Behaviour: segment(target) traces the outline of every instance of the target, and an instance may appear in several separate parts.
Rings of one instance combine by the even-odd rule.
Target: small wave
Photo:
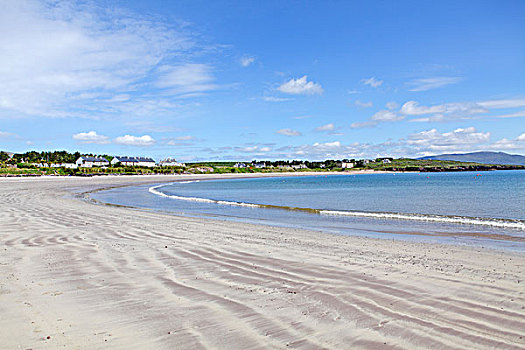
[[[487,226],[516,229],[525,230],[525,221],[519,220],[500,219],[492,218],[481,218],[458,216],[430,215],[424,214],[410,214],[402,213],[380,212],[342,211],[295,207],[266,204],[257,204],[241,202],[218,200],[204,198],[169,195],[157,190],[157,189],[166,185],[157,185],[149,188],[149,192],[156,195],[172,199],[206,203],[244,207],[259,208],[267,208],[306,212],[319,215],[330,216],[362,217],[382,219],[410,220],[415,221],[462,224]]]
[[[157,188],[165,186],[166,185],[160,185],[158,186],[154,186],[149,188],[149,192],[156,195],[164,197],[173,199],[191,201],[205,203],[211,203],[223,205],[227,205],[247,207],[260,207],[259,205],[240,202],[217,200],[203,198],[195,197],[188,197],[172,195],[168,195],[162,192],[157,190]]]
[[[383,212],[364,212],[344,211],[320,210],[319,214],[323,215],[342,216],[367,217],[374,218],[394,219],[432,222],[451,223],[489,226],[507,228],[511,228],[525,230],[525,222],[517,220],[496,219],[490,218],[480,218],[457,216],[440,216],[436,215],[414,214],[395,213]]]

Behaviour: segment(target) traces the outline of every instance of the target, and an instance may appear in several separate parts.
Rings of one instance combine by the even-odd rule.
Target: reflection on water
[[[499,171],[478,173],[398,174],[385,174],[244,179],[191,182],[180,182],[167,185],[127,187],[97,192],[92,195],[95,199],[109,203],[156,209],[184,215],[213,217],[222,219],[311,229],[334,233],[466,244],[478,244],[525,251],[525,171]]]

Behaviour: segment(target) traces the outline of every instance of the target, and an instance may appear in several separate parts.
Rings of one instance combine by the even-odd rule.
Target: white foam
[[[346,216],[380,218],[420,221],[435,222],[478,225],[508,228],[512,228],[525,230],[525,222],[500,219],[478,218],[454,216],[441,216],[433,215],[411,214],[389,213],[360,212],[346,211],[342,211],[320,210],[319,214],[323,215]]]
[[[310,212],[322,215],[378,218],[430,222],[463,224],[489,226],[525,230],[525,221],[500,219],[480,218],[453,216],[447,216],[431,215],[376,212],[343,211],[327,210],[311,209]],[[189,197],[173,195],[168,195],[156,189],[166,185],[159,185],[148,188],[150,193],[160,196],[173,199],[197,202],[244,207],[261,208],[279,208],[289,210],[305,210],[309,208],[296,208],[282,207],[275,205],[267,205],[228,201],[194,197]]]
[[[160,185],[151,187],[150,187],[148,191],[153,194],[164,197],[173,199],[189,201],[205,203],[211,203],[223,205],[239,206],[244,207],[261,207],[260,205],[247,203],[230,201],[217,200],[195,197],[189,197],[172,195],[168,195],[164,193],[156,190],[158,188],[166,185]]]

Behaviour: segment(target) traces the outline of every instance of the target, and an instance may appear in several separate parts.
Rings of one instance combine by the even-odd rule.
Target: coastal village
[[[232,172],[248,172],[253,170],[296,171],[305,171],[314,169],[331,170],[338,169],[342,170],[365,166],[372,163],[385,164],[390,164],[394,158],[384,158],[357,160],[353,159],[331,160],[314,162],[297,160],[285,161],[260,161],[254,160],[250,162],[227,162],[183,163],[169,157],[156,162],[152,157],[130,156],[86,155],[76,155],[61,151],[49,154],[42,152],[38,158],[38,152],[30,152],[23,154],[17,154],[4,152],[0,152],[0,160],[6,168],[17,169],[95,169],[100,170],[122,168],[133,168],[137,169],[146,168],[176,168],[194,173],[200,173],[215,172],[227,169]]]
[[[70,153],[65,151],[43,152],[30,151],[22,154],[8,153],[0,150],[0,176],[23,176],[56,175],[85,176],[109,174],[113,175],[160,174],[250,173],[261,172],[301,172],[316,171],[320,172],[335,171],[343,172],[353,170],[429,172],[452,171],[474,171],[516,169],[524,169],[523,165],[484,164],[469,162],[439,160],[381,157],[373,159],[348,159],[315,161],[301,160],[255,160],[242,162],[234,161],[198,162],[184,163],[172,158],[167,158],[157,161],[150,157],[134,156],[118,156]]]

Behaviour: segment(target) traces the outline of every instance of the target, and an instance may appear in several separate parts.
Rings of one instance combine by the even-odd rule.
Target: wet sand
[[[7,349],[104,349],[264,349],[268,348],[333,349],[525,349],[525,254],[479,248],[341,236],[308,231],[185,217],[90,203],[73,197],[70,191],[85,191],[113,186],[175,180],[182,176],[45,178],[0,178],[0,347]]]

